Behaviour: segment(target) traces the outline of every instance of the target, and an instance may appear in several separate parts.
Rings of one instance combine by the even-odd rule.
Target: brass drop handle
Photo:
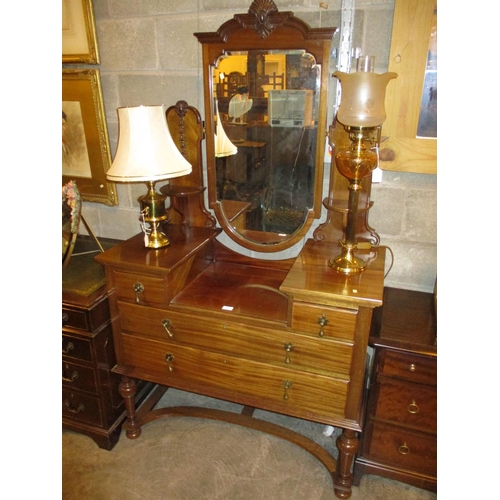
[[[168,353],[165,356],[165,360],[166,360],[168,367],[168,369],[171,373],[173,370],[173,365],[174,357],[172,354]]]
[[[133,288],[135,292],[135,299],[136,303],[139,303],[140,301],[139,293],[140,294],[144,292],[144,285],[138,281],[133,285]]]
[[[291,363],[290,354],[294,349],[294,347],[292,343],[285,343],[284,346],[284,348],[286,352],[285,362],[286,364],[290,364]]]
[[[173,333],[170,329],[172,325],[171,321],[165,318],[163,319],[162,320],[162,325],[166,331],[169,337],[172,338],[174,337]]]
[[[62,325],[64,326],[69,320],[69,316],[67,312],[63,312],[62,315]]]
[[[324,336],[324,327],[328,325],[329,322],[324,313],[323,315],[319,318],[318,318],[317,322],[320,326],[319,336],[322,337]]]
[[[416,365],[412,363],[413,364],[410,364],[409,368],[410,372],[415,372],[416,370]]]
[[[79,376],[77,371],[73,371],[73,372],[70,377],[65,377],[65,376],[63,371],[62,377],[62,381],[71,383],[75,382],[78,378]]]
[[[74,344],[72,342],[68,342],[67,345],[67,347],[62,349],[62,353],[64,354],[68,354],[70,352],[74,350]]]
[[[288,390],[292,388],[293,384],[292,382],[288,380],[284,380],[283,382],[283,386],[285,390],[284,393],[283,398],[284,400],[288,400],[289,399]]]
[[[410,450],[406,442],[405,442],[401,445],[400,445],[398,450],[402,455],[406,455],[410,453]]]
[[[413,400],[412,403],[409,404],[407,408],[407,411],[412,414],[414,414],[418,413],[419,409],[418,405],[417,405],[415,400]]]
[[[81,403],[80,402],[76,408],[72,407],[70,402],[67,398],[64,403],[70,413],[77,414],[81,413],[85,411],[85,406]]]

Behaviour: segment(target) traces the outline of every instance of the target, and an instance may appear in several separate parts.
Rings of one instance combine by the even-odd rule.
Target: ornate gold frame
[[[67,175],[62,176],[63,185],[71,180],[77,181],[82,200],[100,203],[111,206],[118,204],[118,200],[115,185],[106,180],[106,173],[111,165],[108,132],[105,116],[99,69],[62,69],[62,101],[79,102],[84,129],[85,139],[91,171],[91,178]]]
[[[71,63],[99,64],[100,62],[95,25],[92,2],[91,0],[62,0],[62,8],[67,24],[63,18],[62,41],[62,64]]]

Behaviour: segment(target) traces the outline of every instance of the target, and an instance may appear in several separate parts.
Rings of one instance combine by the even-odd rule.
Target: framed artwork
[[[82,200],[101,203],[111,206],[118,204],[115,185],[107,181],[105,175],[111,165],[111,160],[107,127],[105,116],[99,70],[95,69],[63,69],[62,74],[62,181],[63,185],[72,180],[76,180]]]
[[[100,64],[94,17],[92,0],[62,0],[62,63],[71,63]]]

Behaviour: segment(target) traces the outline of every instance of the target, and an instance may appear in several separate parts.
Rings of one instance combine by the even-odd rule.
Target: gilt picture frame
[[[111,206],[118,204],[115,184],[107,181],[106,174],[111,165],[111,159],[107,126],[103,101],[99,69],[62,69],[62,181],[63,185],[72,180],[76,181],[83,201],[96,202]]]
[[[76,63],[83,64],[99,64],[100,62],[93,9],[92,0],[62,0],[62,64],[69,64]]]

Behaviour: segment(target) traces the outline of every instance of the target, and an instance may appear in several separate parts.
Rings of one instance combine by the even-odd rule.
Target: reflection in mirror
[[[274,244],[293,234],[302,227],[314,202],[316,151],[318,136],[318,116],[321,75],[320,68],[313,56],[302,50],[277,51],[271,50],[250,50],[224,54],[212,69],[212,76],[215,117],[216,145],[225,136],[233,147],[225,147],[234,154],[221,154],[216,146],[216,161],[217,197],[227,220],[235,222],[233,227],[259,241]],[[258,232],[268,233],[260,238]]]

